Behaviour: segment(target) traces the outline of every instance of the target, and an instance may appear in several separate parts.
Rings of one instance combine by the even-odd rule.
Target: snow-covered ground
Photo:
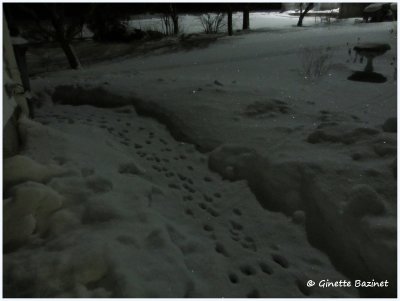
[[[396,288],[396,133],[385,121],[396,116],[396,81],[394,77],[397,50],[396,27],[393,23],[365,24],[342,22],[335,25],[260,31],[220,39],[206,49],[152,54],[106,62],[77,71],[63,71],[44,74],[31,80],[34,92],[41,104],[34,121],[21,120],[25,146],[22,156],[5,160],[6,215],[19,214],[24,223],[13,232],[4,234],[8,243],[4,260],[5,296],[53,297],[58,296],[91,297],[355,297],[359,295],[394,296]],[[391,50],[374,60],[375,71],[388,77],[387,83],[375,84],[346,80],[353,70],[362,70],[366,62],[354,62],[353,45],[365,42],[381,42],[390,44]],[[358,291],[353,288],[335,288],[307,287],[307,280],[351,280],[389,280],[389,287]],[[311,79],[304,71],[310,56],[320,57],[326,54],[326,73]],[[26,206],[28,194],[34,200],[48,200],[41,206]],[[12,229],[13,219],[5,217],[5,229]],[[30,167],[30,173],[18,169],[22,162]]]
[[[289,28],[296,26],[298,20],[298,16],[290,15],[291,11],[281,13],[275,12],[254,12],[250,14],[250,22],[252,30],[262,30],[271,29],[275,30]],[[144,30],[156,30],[162,32],[164,31],[163,22],[160,16],[144,15],[132,16],[133,19],[128,22],[129,28],[134,28]],[[188,14],[179,16],[180,32],[185,34],[200,33],[204,31],[203,27],[200,20],[200,15],[194,15]],[[243,14],[239,12],[233,14],[232,18],[233,22],[233,30],[242,30]],[[304,26],[309,26],[321,23],[321,19],[318,17],[307,17],[304,20]],[[223,23],[224,25],[222,29],[226,29],[227,18],[226,14]],[[212,12],[210,16],[216,16]]]

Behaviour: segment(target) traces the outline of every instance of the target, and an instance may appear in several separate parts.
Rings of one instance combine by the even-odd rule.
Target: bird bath
[[[372,43],[366,43],[364,44],[360,44],[354,47],[354,51],[359,55],[367,58],[367,64],[364,71],[357,71],[352,74],[348,79],[350,80],[357,81],[369,82],[380,83],[386,82],[386,78],[381,74],[374,72],[373,67],[373,60],[375,57],[383,55],[386,51],[390,50],[390,46],[388,44]]]

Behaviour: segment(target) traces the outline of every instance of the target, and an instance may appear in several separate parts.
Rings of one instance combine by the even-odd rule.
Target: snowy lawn
[[[9,249],[4,257],[5,296],[46,297],[65,296],[84,297],[305,297],[395,296],[396,288],[396,158],[397,130],[384,122],[396,114],[396,82],[394,78],[397,38],[393,23],[363,24],[344,22],[335,25],[258,31],[219,39],[204,49],[169,51],[159,50],[150,54],[100,63],[78,71],[60,71],[36,76],[31,82],[40,105],[35,122],[23,120],[20,126],[26,134],[24,155],[46,166],[35,166],[31,177],[22,177],[17,173],[6,175],[10,210],[18,210],[26,201],[21,195],[34,189],[38,195],[58,194],[60,201],[41,214],[35,208],[21,214],[26,220],[24,231],[9,234]],[[349,81],[347,77],[366,65],[349,52],[356,43],[381,42],[390,44],[391,50],[374,60],[375,71],[387,77],[387,83],[377,84]],[[310,279],[318,282],[327,279],[389,280],[389,287],[357,290],[353,288],[308,288],[305,283]],[[320,77],[312,78],[304,72],[309,56],[327,55]],[[13,158],[4,165],[17,166],[22,158]],[[40,227],[32,227],[35,218]]]

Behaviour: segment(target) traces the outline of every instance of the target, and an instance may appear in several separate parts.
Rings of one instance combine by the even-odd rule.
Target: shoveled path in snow
[[[287,297],[319,296],[324,297],[345,297],[358,296],[354,288],[307,288],[306,283],[309,278],[317,282],[323,279],[338,280],[346,278],[335,270],[326,256],[308,244],[301,218],[296,222],[279,213],[273,213],[262,209],[244,181],[232,182],[225,181],[208,169],[206,156],[196,151],[194,146],[173,140],[164,126],[151,119],[138,116],[131,106],[114,109],[97,108],[89,106],[46,105],[37,111],[36,121],[45,125],[30,125],[30,131],[42,134],[31,136],[24,154],[44,164],[53,162],[75,171],[69,176],[55,178],[45,184],[56,190],[66,199],[61,210],[73,216],[74,222],[63,219],[67,226],[60,227],[61,220],[54,219],[48,234],[43,237],[34,237],[23,247],[4,256],[6,288],[6,296],[53,297]],[[23,276],[16,272],[25,267]],[[31,276],[33,284],[26,285]]]

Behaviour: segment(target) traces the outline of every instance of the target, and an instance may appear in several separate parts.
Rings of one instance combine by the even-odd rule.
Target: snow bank
[[[210,154],[209,163],[211,169],[232,180],[245,179],[256,196],[262,206],[270,210],[282,212],[293,217],[294,222],[306,225],[306,229],[310,242],[324,250],[328,253],[335,264],[342,270],[355,276],[370,273],[377,279],[389,279],[394,282],[396,278],[395,269],[389,268],[396,256],[395,239],[395,223],[376,232],[371,233],[368,219],[376,217],[384,217],[389,220],[393,218],[394,211],[387,212],[387,208],[393,205],[387,198],[393,199],[396,190],[392,189],[390,195],[378,194],[374,188],[378,185],[380,191],[386,187],[385,180],[389,175],[389,168],[381,175],[377,172],[372,173],[368,176],[373,178],[360,180],[362,184],[353,185],[341,179],[335,179],[332,175],[339,172],[336,165],[319,164],[302,162],[290,162],[274,163],[261,156],[254,150],[238,146],[225,145],[216,149]],[[356,170],[347,169],[340,172],[353,180],[355,174],[364,172]],[[379,256],[374,249],[378,247],[385,250],[385,260],[379,260]],[[381,244],[371,243],[371,241],[386,241]],[[346,250],[342,250],[342,245],[346,245]],[[347,267],[351,264],[351,272]],[[396,185],[394,180],[391,185]],[[269,164],[261,163],[269,161]]]
[[[56,165],[59,169],[72,171],[66,174],[46,173],[45,181],[31,173],[16,184],[10,183],[8,200],[4,208],[6,219],[4,227],[8,237],[19,243],[6,248],[4,259],[5,297],[249,297],[358,296],[354,288],[307,288],[305,282],[309,279],[323,279],[328,272],[330,279],[345,279],[332,266],[328,258],[309,244],[305,236],[304,226],[299,226],[280,214],[262,210],[244,181],[226,182],[208,170],[206,157],[187,144],[175,141],[164,127],[150,119],[138,116],[132,107],[113,109],[98,108],[85,105],[79,106],[47,104],[37,110],[37,122],[23,123],[26,139],[24,152],[25,160],[40,167]],[[247,150],[231,147],[230,158],[235,164],[237,155],[245,162],[253,162],[256,157],[246,154]],[[248,173],[243,165],[236,165],[235,175],[244,178]]]
[[[4,160],[4,184],[6,189],[11,185],[27,181],[28,180],[33,180],[37,182],[45,182],[49,179],[55,176],[65,174],[67,171],[64,169],[57,166],[44,166],[36,162],[25,156],[18,155]]]

